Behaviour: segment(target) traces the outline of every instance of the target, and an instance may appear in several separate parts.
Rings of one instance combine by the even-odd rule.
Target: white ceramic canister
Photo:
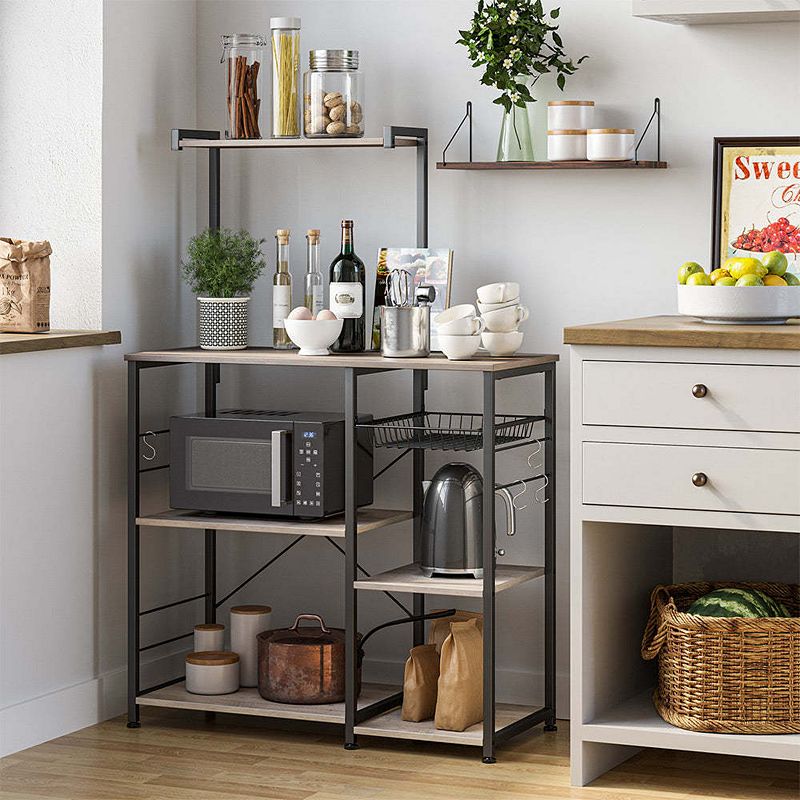
[[[236,653],[223,651],[190,652],[185,658],[185,685],[186,691],[193,694],[208,695],[215,695],[228,694],[238,691],[240,678],[240,658]]]
[[[601,129],[588,129],[586,138],[587,158],[591,161],[621,161],[632,160],[634,156],[634,141],[635,131],[631,129],[622,129],[605,128]]]
[[[587,137],[586,130],[572,129],[564,130],[548,130],[547,147],[548,160],[555,161],[587,160]]]
[[[243,605],[230,608],[231,650],[239,655],[240,661],[240,686],[245,687],[256,687],[258,683],[258,650],[257,635],[270,628],[271,620],[271,607],[263,605]]]
[[[213,651],[224,651],[224,638],[225,626],[219,623],[205,623],[194,626],[193,650],[196,652]]]
[[[591,126],[593,121],[594,101],[575,100],[548,101],[547,116],[548,130],[585,130]]]

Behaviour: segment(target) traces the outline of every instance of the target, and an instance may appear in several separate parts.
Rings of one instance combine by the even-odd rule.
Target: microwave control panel
[[[323,506],[323,458],[322,460],[324,428],[323,424],[299,423],[294,425],[293,446],[293,462],[292,495],[295,508],[300,515],[305,511],[309,515],[318,514]]]

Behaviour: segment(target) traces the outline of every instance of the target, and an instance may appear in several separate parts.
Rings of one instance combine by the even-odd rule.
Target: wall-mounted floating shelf
[[[566,161],[506,162],[437,162],[436,169],[459,170],[572,170],[625,169],[665,169],[669,166],[667,161],[620,161],[614,162]]]
[[[800,21],[800,0],[633,0],[633,16],[645,19],[673,24],[716,24]]]

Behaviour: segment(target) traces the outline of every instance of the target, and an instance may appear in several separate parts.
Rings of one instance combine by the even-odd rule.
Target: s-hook
[[[155,436],[155,434],[152,430],[148,430],[143,434],[142,439],[142,444],[147,447],[152,451],[152,454],[142,454],[142,458],[146,461],[151,462],[156,458],[157,454],[156,448],[146,440],[148,436]]]

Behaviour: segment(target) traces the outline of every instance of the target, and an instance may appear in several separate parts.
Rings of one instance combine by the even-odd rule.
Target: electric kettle
[[[422,532],[422,558],[421,569],[426,576],[458,577],[471,576],[480,579],[483,575],[483,479],[479,471],[469,464],[453,462],[445,465],[436,472],[432,480],[422,482],[425,492],[421,524]],[[506,507],[507,535],[512,536],[515,532],[515,510],[509,489],[496,489],[495,494],[503,498]]]

